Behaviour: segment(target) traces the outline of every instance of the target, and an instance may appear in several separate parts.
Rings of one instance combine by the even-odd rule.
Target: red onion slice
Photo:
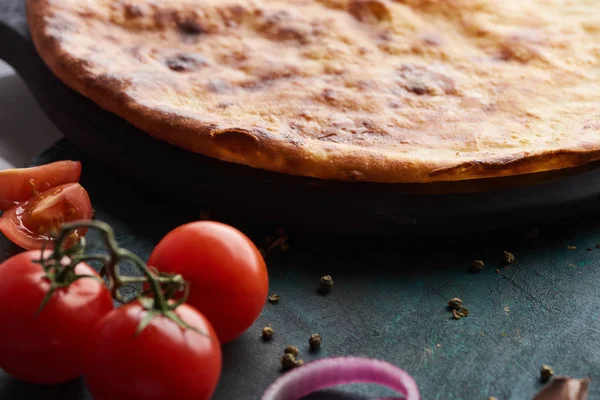
[[[556,377],[537,394],[534,400],[587,400],[589,392],[589,379],[576,379],[568,377]]]
[[[340,357],[319,360],[307,364],[291,371],[281,377],[270,386],[265,393],[262,400],[298,400],[316,391],[343,384],[358,383],[375,383],[390,388],[404,395],[407,400],[419,400],[420,396],[418,386],[412,377],[402,369],[383,361],[356,357]]]

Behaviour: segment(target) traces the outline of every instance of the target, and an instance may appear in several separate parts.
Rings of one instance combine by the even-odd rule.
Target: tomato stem
[[[159,282],[144,262],[138,256],[126,249],[119,249],[117,253],[119,257],[118,260],[123,260],[125,259],[130,261],[141,269],[147,280],[150,285],[154,298],[154,308],[163,311],[168,310],[168,302],[163,293]],[[114,271],[118,282],[122,284],[123,281],[116,267]]]
[[[40,260],[48,276],[56,287],[64,287],[78,278],[74,272],[75,266],[81,262],[100,261],[107,278],[113,296],[117,301],[126,302],[118,291],[122,286],[148,282],[150,288],[152,306],[148,306],[152,315],[161,314],[188,328],[173,312],[177,306],[185,302],[189,294],[189,287],[180,275],[156,274],[139,256],[128,250],[118,246],[113,229],[107,224],[97,220],[91,221],[78,221],[64,224],[54,241],[54,251],[48,258]],[[81,228],[95,229],[100,233],[109,254],[84,254],[85,243],[82,239],[79,244],[68,249],[64,249],[64,243],[71,237],[72,233]],[[122,276],[119,270],[119,264],[124,261],[128,261],[140,269],[144,276],[140,277]],[[184,296],[176,302],[169,301],[175,293],[184,288]],[[70,263],[66,266],[61,265],[61,261],[65,256],[69,257]]]
[[[42,311],[57,290],[67,287],[78,279],[103,279],[97,276],[85,275],[77,275],[75,271],[76,266],[81,262],[98,261],[102,262],[102,272],[108,279],[108,283],[113,299],[126,303],[119,291],[121,287],[138,283],[149,283],[150,291],[138,293],[137,300],[148,312],[138,327],[136,334],[141,333],[154,317],[160,315],[173,321],[183,329],[193,330],[203,335],[208,335],[188,325],[175,313],[175,309],[186,301],[189,295],[189,286],[179,274],[167,274],[155,272],[139,257],[129,250],[119,247],[113,230],[108,224],[94,219],[93,221],[79,221],[64,224],[52,243],[54,247],[53,252],[45,258],[45,251],[48,243],[43,243],[40,260],[34,260],[41,265],[50,283],[50,287],[39,307],[38,314]],[[73,246],[65,247],[65,243],[73,238],[73,233],[81,228],[94,229],[100,233],[107,250],[108,254],[85,254],[86,243],[83,237]],[[143,273],[143,277],[122,276],[119,270],[119,263],[127,261],[138,267]],[[184,293],[182,297],[176,301],[169,300],[183,289]]]

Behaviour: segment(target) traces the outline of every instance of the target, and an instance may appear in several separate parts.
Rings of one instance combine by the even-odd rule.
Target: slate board
[[[359,355],[384,359],[409,371],[420,385],[423,399],[485,399],[492,394],[499,399],[529,399],[541,387],[538,378],[541,364],[551,364],[557,373],[600,379],[600,296],[600,250],[593,247],[600,241],[598,218],[590,218],[570,226],[541,227],[539,239],[524,242],[522,230],[504,231],[492,234],[442,236],[423,238],[411,236],[344,236],[290,232],[291,251],[268,253],[271,291],[279,293],[283,299],[276,305],[267,304],[261,317],[249,331],[238,340],[224,347],[224,371],[214,400],[258,399],[269,384],[280,375],[278,361],[284,345],[299,345],[304,361],[337,355]],[[147,190],[126,178],[114,175],[66,141],[61,141],[34,162],[40,164],[60,159],[81,159],[84,165],[82,184],[88,189],[98,217],[114,226],[120,244],[146,258],[157,241],[174,226],[199,218],[199,210]],[[91,400],[80,381],[53,387],[40,387],[17,382],[0,372],[0,399],[5,400]],[[392,394],[372,386],[349,386],[343,390],[308,396],[310,400],[363,400]],[[445,306],[447,299],[460,296],[472,313],[468,318],[453,321]],[[264,237],[279,226],[253,226],[227,220],[241,229],[260,245]],[[319,276],[331,273],[336,282],[333,293],[323,297],[315,292]],[[324,345],[318,353],[308,353],[307,337],[316,331],[324,336]],[[514,252],[519,263],[507,269],[501,266],[499,259],[504,248]],[[261,328],[271,323],[277,333],[272,343],[263,343],[259,338]],[[486,270],[476,275],[465,270],[475,257],[486,261]],[[0,244],[1,255],[7,256],[17,250],[2,238]],[[593,381],[590,399],[600,395],[600,386]],[[88,238],[92,245],[97,245],[97,237],[91,234]],[[576,245],[578,250],[567,250],[568,245]]]
[[[229,215],[262,222],[285,223],[298,229],[340,233],[434,233],[485,230],[540,223],[550,218],[582,215],[600,208],[600,167],[588,172],[586,168],[505,178],[432,184],[385,184],[337,182],[280,174],[224,162],[189,152],[152,138],[120,118],[97,107],[93,102],[63,85],[45,65],[37,54],[30,37],[25,18],[25,0],[0,0],[0,57],[12,65],[23,79],[46,114],[67,137],[109,167],[135,180],[155,187],[190,204],[204,203]]]

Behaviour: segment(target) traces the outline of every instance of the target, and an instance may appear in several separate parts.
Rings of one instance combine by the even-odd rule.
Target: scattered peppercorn
[[[461,299],[459,298],[452,298],[452,299],[448,301],[448,306],[452,309],[459,309],[461,308],[463,303]]]
[[[284,353],[287,354],[291,354],[295,357],[297,357],[299,354],[299,348],[295,346],[289,345],[284,349]]]
[[[503,262],[506,264],[512,264],[515,262],[515,258],[513,254],[511,252],[505,251],[503,253]]]
[[[269,326],[262,328],[262,339],[266,341],[271,339],[272,338],[274,333],[274,329],[271,327],[267,327]]]
[[[309,345],[311,350],[315,350],[319,348],[321,346],[322,342],[322,337],[318,334],[314,334],[310,336],[309,341]]]
[[[295,367],[297,362],[296,357],[292,354],[286,353],[282,356],[281,361],[281,365],[283,370],[289,370]]]
[[[494,271],[498,274],[500,274],[500,270],[498,269],[497,269]]]
[[[570,250],[575,250],[577,249],[576,246],[572,245],[567,246],[567,249]]]
[[[459,315],[457,310],[455,309],[452,310],[452,315],[454,319],[458,319],[457,320],[461,318],[461,316]]]
[[[452,310],[452,314],[453,318],[458,320],[458,319],[466,317],[469,315],[469,310],[465,308],[461,307],[460,308]]]
[[[323,294],[330,292],[333,287],[334,283],[333,279],[330,275],[326,275],[322,277],[321,276],[318,291]]]
[[[460,309],[456,310],[459,316],[462,317],[467,317],[469,314],[469,310],[467,308],[461,307]]]
[[[593,250],[591,248],[587,248],[586,251],[590,252]]]
[[[543,365],[541,368],[540,373],[541,377],[541,381],[544,382],[544,383],[549,381],[550,379],[554,374],[553,368],[547,365]]]
[[[482,271],[484,268],[484,262],[481,260],[474,260],[471,265],[471,271],[476,273]]]
[[[597,244],[594,246],[598,249],[600,249],[600,243],[598,244]]]
[[[277,304],[280,300],[280,296],[278,294],[274,293],[268,297],[269,302],[273,304]]]

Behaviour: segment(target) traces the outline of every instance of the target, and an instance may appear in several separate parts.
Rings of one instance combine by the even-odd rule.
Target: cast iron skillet
[[[598,208],[600,193],[600,169],[584,168],[509,178],[478,180],[460,183],[424,184],[381,184],[334,182],[269,172],[220,161],[186,151],[154,139],[135,128],[122,119],[99,108],[94,103],[63,85],[46,67],[35,51],[26,25],[24,0],[0,0],[0,57],[9,63],[24,80],[43,109],[67,138],[108,167],[155,189],[181,198],[187,202],[235,217],[279,224],[290,227],[340,233],[437,233],[499,229],[517,224],[532,225],[558,218],[568,218],[591,212]]]

